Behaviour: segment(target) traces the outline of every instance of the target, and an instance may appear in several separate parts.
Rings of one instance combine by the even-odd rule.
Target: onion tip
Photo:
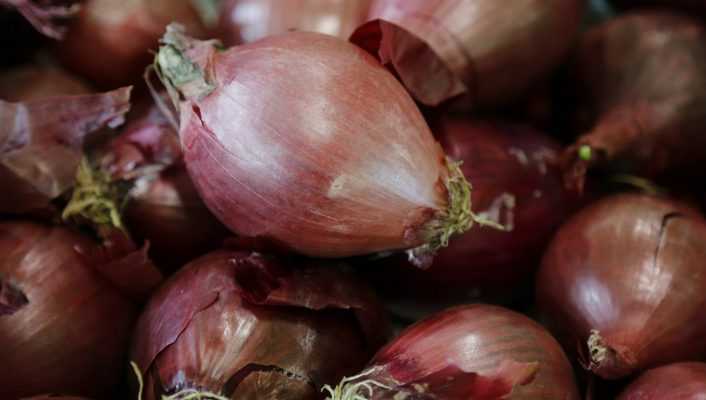
[[[344,377],[339,384],[334,388],[327,384],[322,387],[321,391],[327,393],[326,400],[367,400],[373,398],[373,394],[376,388],[387,390],[391,390],[394,388],[372,379],[360,379],[369,375],[376,370],[373,368],[355,376],[349,377]]]
[[[592,150],[591,146],[587,145],[581,145],[578,150],[578,154],[580,159],[584,161],[591,161],[592,155]]]
[[[186,389],[167,396],[163,395],[160,400],[198,400],[202,399],[217,400],[230,400],[229,398],[210,392],[199,391],[192,389]],[[138,365],[134,361],[130,361],[130,365],[136,377],[138,384],[138,389],[137,400],[142,400],[142,396],[144,389],[144,382],[143,375]]]

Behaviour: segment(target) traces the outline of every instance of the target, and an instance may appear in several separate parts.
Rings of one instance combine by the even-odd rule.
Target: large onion
[[[204,28],[191,0],[85,0],[77,17],[71,24],[65,39],[58,47],[58,53],[63,65],[100,87],[111,88],[139,82],[145,67],[150,64],[151,55],[149,49],[155,50],[159,38],[168,24],[173,21],[177,21],[185,25],[191,34],[204,35]]]
[[[87,94],[91,92],[90,88],[83,82],[79,79],[57,68],[48,66],[42,66],[26,65],[10,70],[4,71],[0,77],[0,99],[11,102],[28,101],[40,99],[55,96],[62,96]]]
[[[432,252],[446,244],[451,235],[467,230],[475,219],[470,209],[469,186],[456,164],[447,159],[412,100],[392,75],[361,49],[340,39],[322,34],[298,32],[273,37],[218,53],[212,42],[199,42],[185,37],[176,27],[170,26],[155,61],[163,80],[175,99],[180,95],[180,135],[188,170],[205,203],[224,224],[240,235],[270,239],[310,256],[337,257],[421,246],[419,253]]]
[[[2,370],[0,377],[0,396],[7,399],[49,392],[59,392],[90,396],[104,396],[112,393],[122,376],[130,332],[137,310],[133,297],[137,292],[122,289],[133,289],[142,292],[142,285],[155,285],[154,275],[144,268],[146,260],[143,251],[118,255],[109,247],[103,247],[92,239],[63,228],[23,222],[0,222],[0,344],[0,363]]]
[[[145,374],[145,400],[158,399],[161,394],[170,395],[187,390],[210,392],[234,399],[317,399],[319,385],[334,381],[361,368],[386,337],[386,327],[381,308],[370,290],[333,266],[317,266],[314,261],[279,260],[257,254],[222,250],[208,254],[188,264],[175,275],[155,294],[138,322],[131,357]]]
[[[706,159],[706,135],[701,131],[706,122],[706,27],[699,21],[686,16],[657,11],[630,12],[593,28],[584,35],[577,51],[573,67],[569,75],[575,92],[576,127],[586,132],[567,151],[565,158],[569,183],[580,186],[587,169],[593,166],[608,166],[612,169],[654,178],[671,172],[670,179],[677,175],[704,175],[702,166]]]
[[[578,29],[585,4],[585,0],[513,0],[509,3],[491,0],[375,0],[369,15],[371,21],[357,29],[350,39],[379,57],[382,62],[391,66],[416,99],[427,105],[435,105],[463,93],[467,93],[475,105],[494,105],[511,99],[558,64],[569,48]]]
[[[284,33],[293,30],[319,32],[347,39],[353,30],[365,20],[371,0],[226,0],[221,3],[220,29],[222,38],[227,45],[232,45],[252,42],[271,35]]]
[[[491,400],[498,399],[521,400],[529,399],[564,400],[579,400],[579,395],[575,384],[571,366],[559,345],[545,329],[525,316],[499,307],[484,305],[472,305],[449,309],[419,322],[405,330],[387,346],[380,350],[363,373],[347,380],[335,390],[329,390],[331,400],[377,399],[428,399],[461,400],[474,399]]]
[[[694,362],[678,363],[661,367],[645,372],[625,389],[619,396],[617,400],[697,400],[706,398],[706,364]]]
[[[629,195],[625,194],[604,199],[583,210],[560,229],[545,256],[537,281],[538,304],[569,350],[578,352],[585,367],[603,378],[620,378],[647,368],[678,361],[701,359],[706,356],[706,308],[702,307],[706,299],[706,222],[698,212],[678,203],[645,195]]]

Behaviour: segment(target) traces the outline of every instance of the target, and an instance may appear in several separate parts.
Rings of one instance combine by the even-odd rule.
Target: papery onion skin
[[[145,375],[145,400],[153,400],[163,393],[168,395],[186,389],[195,389],[220,394],[232,399],[318,399],[318,386],[360,369],[386,338],[386,324],[383,310],[371,290],[332,265],[318,265],[316,261],[277,259],[253,253],[222,250],[207,254],[193,261],[176,273],[153,297],[139,320],[130,357]]]
[[[219,27],[220,36],[226,45],[234,45],[252,42],[271,35],[281,34],[293,30],[317,32],[336,36],[343,39],[347,39],[354,29],[365,21],[371,0],[226,0],[221,3]]]
[[[0,222],[0,279],[13,285],[25,295],[27,302],[12,313],[0,316],[0,362],[4,369],[0,377],[0,395],[4,398],[17,398],[44,392],[59,392],[90,396],[105,396],[112,392],[121,378],[132,324],[137,315],[135,303],[118,290],[99,270],[108,264],[98,255],[100,246],[93,240],[62,228],[23,222]]]
[[[205,31],[198,14],[190,0],[85,0],[77,17],[72,21],[64,41],[58,45],[57,53],[63,65],[99,87],[108,89],[140,82],[145,68],[149,65],[152,57],[150,50],[156,50],[158,40],[169,22],[176,21],[186,26],[192,35],[203,36]]]
[[[702,339],[706,333],[706,311],[703,306],[706,301],[706,245],[706,222],[698,211],[676,202],[646,195],[622,194],[603,199],[583,210],[560,228],[546,253],[537,278],[537,304],[568,350],[578,354],[585,367],[603,378],[616,379],[649,368],[672,362],[696,360],[706,356],[706,344]]]
[[[543,327],[521,314],[496,306],[478,304],[448,309],[425,319],[402,331],[399,336],[378,352],[369,365],[363,379],[386,383],[394,381],[403,386],[414,382],[424,388],[426,377],[434,376],[447,387],[442,391],[455,395],[435,393],[433,384],[428,387],[427,397],[420,395],[420,399],[508,399],[512,400],[537,399],[576,400],[580,398],[574,379],[572,368],[558,343]],[[473,376],[463,374],[477,374],[481,377],[497,379],[492,385],[464,391],[461,387],[473,384]],[[533,376],[508,387],[507,382],[517,378],[516,372],[526,375],[528,368]],[[393,399],[396,392],[380,390],[372,399]],[[444,376],[450,371],[460,372],[462,376]]]
[[[706,364],[697,362],[687,362],[667,365],[644,372],[619,395],[617,400],[699,400],[706,397]]]
[[[568,50],[578,29],[585,6],[585,0],[553,0],[549,1],[515,0],[512,6],[493,0],[375,0],[372,5],[368,23],[358,28],[351,37],[352,41],[378,56],[384,64],[390,64],[415,98],[423,104],[434,106],[466,92],[474,105],[491,106],[506,102],[528,88],[530,84],[545,75],[560,62]],[[541,42],[541,55],[537,52]]]
[[[320,257],[340,257],[421,246],[432,251],[445,244],[451,234],[467,230],[474,221],[469,209],[468,186],[455,164],[447,160],[413,101],[391,74],[363,50],[338,38],[317,33],[297,32],[267,38],[223,52],[215,52],[212,43],[192,41],[180,34],[177,27],[169,27],[156,60],[166,84],[186,97],[180,104],[180,135],[188,171],[207,206],[229,228],[240,235],[270,239],[303,254]],[[199,69],[192,70],[191,59],[207,69],[205,78]],[[192,75],[179,76],[186,70]]]
[[[584,34],[577,50],[569,75],[575,103],[574,126],[582,135],[566,152],[564,159],[568,185],[581,187],[587,169],[597,167],[654,178],[685,176],[690,177],[704,175],[701,166],[706,159],[706,136],[701,131],[706,121],[706,26],[699,20],[661,10],[646,10],[626,13],[595,27]],[[591,150],[586,157],[579,154],[586,149]]]
[[[27,65],[4,71],[0,77],[0,99],[7,101],[13,102],[37,100],[54,96],[79,95],[91,93],[92,89],[79,79],[56,67],[44,66]]]
[[[0,6],[5,6],[14,8],[19,12],[40,32],[46,36],[57,40],[63,38],[66,30],[65,25],[61,23],[74,16],[78,10],[78,4],[80,1],[25,0],[0,0]]]

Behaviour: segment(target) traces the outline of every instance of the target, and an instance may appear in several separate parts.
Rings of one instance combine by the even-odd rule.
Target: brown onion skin
[[[78,78],[56,67],[29,65],[25,65],[11,70],[4,71],[0,77],[0,99],[12,102],[36,100],[53,96],[89,94],[93,90]]]
[[[491,398],[515,400],[534,399],[580,400],[571,365],[557,342],[542,326],[523,315],[500,307],[480,304],[451,308],[420,321],[403,331],[375,355],[368,368],[372,373],[364,378],[386,382],[391,378],[402,383],[407,383],[452,366],[466,372],[473,372],[485,376],[494,376],[503,362],[513,362],[538,366],[534,379],[524,385],[516,385],[508,396]],[[383,395],[374,399],[391,399],[394,397]],[[418,383],[424,384],[423,378]]]
[[[205,36],[205,30],[190,0],[127,0],[117,2],[113,0],[85,0],[80,12],[70,25],[65,39],[58,45],[57,54],[65,67],[88,80],[100,88],[113,88],[123,85],[141,83],[144,70],[151,62],[153,56],[150,50],[155,50],[167,24],[174,21],[184,24],[192,35]]]
[[[706,344],[702,339],[706,333],[706,289],[706,265],[704,261],[706,254],[706,222],[698,211],[676,202],[646,195],[623,194],[605,198],[584,209],[560,228],[545,255],[537,279],[537,305],[569,351],[577,354],[586,368],[605,379],[616,379],[650,368],[677,361],[697,360],[706,356]],[[604,358],[589,352],[588,341],[592,330],[597,331],[607,352]]]
[[[112,393],[122,376],[131,328],[138,311],[134,303],[122,293],[98,270],[105,261],[95,258],[100,246],[93,240],[61,227],[51,227],[27,222],[5,222],[0,224],[0,252],[3,256],[0,262],[0,277],[21,291],[29,301],[12,313],[0,316],[0,360],[4,370],[0,377],[0,394],[4,398],[17,398],[44,392],[58,392],[100,397]]]
[[[386,330],[384,312],[371,291],[352,277],[336,269],[334,265],[318,266],[316,261],[276,259],[254,253],[223,250],[210,253],[193,261],[176,273],[152,298],[139,320],[130,356],[145,374],[145,399],[150,400],[185,389],[192,388],[218,393],[233,399],[319,399],[319,386],[327,382],[334,382],[362,367],[372,354],[385,340]]]
[[[206,96],[196,96],[181,102],[180,136],[188,171],[202,198],[209,208],[226,226],[239,235],[273,240],[294,251],[313,257],[341,257],[420,246],[428,243],[427,228],[451,207],[451,194],[446,184],[451,172],[440,145],[435,141],[419,110],[401,85],[370,55],[350,43],[328,35],[294,31],[216,53],[208,42],[193,43],[189,58],[207,67],[208,78],[215,89]]]
[[[370,271],[374,279],[380,274],[384,276],[381,280],[386,292],[402,292],[419,299],[423,296],[446,298],[457,294],[466,297],[472,292],[484,296],[507,296],[526,283],[539,264],[540,258],[554,231],[567,215],[576,201],[575,197],[564,189],[561,172],[556,160],[562,147],[547,135],[528,127],[492,121],[478,121],[457,117],[446,117],[435,129],[438,139],[450,157],[463,162],[461,168],[464,174],[473,184],[472,203],[476,213],[490,212],[497,205],[498,216],[487,216],[513,229],[504,231],[483,227],[464,233],[450,242],[449,246],[438,251],[431,266],[427,269],[417,268],[401,256],[384,259]],[[389,288],[389,279],[394,279],[400,283]]]
[[[706,364],[698,362],[687,362],[667,365],[644,372],[621,393],[616,400],[700,400],[706,398]]]
[[[371,0],[226,0],[221,3],[219,26],[220,37],[228,46],[252,42],[267,36],[279,34],[294,30],[317,32],[336,36],[342,39],[347,39],[356,27],[364,22],[370,6]]]
[[[703,176],[702,162],[706,161],[706,137],[701,128],[706,122],[706,58],[706,26],[699,20],[661,10],[645,10],[626,13],[593,28],[584,34],[578,47],[569,74],[575,103],[574,126],[582,135],[566,152],[564,159],[568,184],[580,187],[587,169],[594,167],[653,178],[665,178],[669,181],[679,176]],[[588,145],[593,149],[591,159],[587,162],[578,157],[578,148]],[[661,79],[668,75],[673,79]]]
[[[383,63],[391,66],[415,98],[423,104],[434,106],[466,92],[473,105],[494,106],[510,100],[528,88],[530,84],[549,73],[562,59],[568,50],[578,30],[586,2],[582,0],[553,0],[547,1],[515,0],[510,8],[504,3],[491,0],[374,0],[368,22],[353,33],[351,40],[379,57]],[[542,43],[541,54],[537,54],[537,43]]]

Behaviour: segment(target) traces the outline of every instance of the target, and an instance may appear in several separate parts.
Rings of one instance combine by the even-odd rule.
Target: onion
[[[463,162],[461,169],[473,184],[472,202],[481,215],[507,227],[506,232],[489,229],[480,229],[460,235],[445,248],[439,251],[429,269],[417,269],[401,256],[382,260],[384,268],[377,264],[371,274],[382,275],[386,292],[401,291],[418,300],[424,295],[441,298],[478,292],[481,296],[499,296],[517,292],[538,265],[540,257],[554,230],[569,212],[573,199],[563,188],[560,171],[555,162],[561,148],[553,140],[539,132],[523,126],[447,117],[440,123],[437,136],[449,156]],[[390,279],[398,280],[399,284],[389,287]]]
[[[43,66],[26,65],[8,71],[4,71],[0,77],[0,98],[6,101],[14,102],[38,100],[49,97],[65,95],[79,95],[92,93],[90,88],[83,82],[77,78],[55,67]]]
[[[706,363],[687,362],[668,365],[645,372],[623,391],[618,400],[690,400],[703,399],[706,395]]]
[[[151,55],[149,50],[154,49],[167,24],[175,20],[183,24],[195,35],[203,35],[205,30],[191,0],[85,0],[79,15],[72,23],[65,39],[58,47],[58,54],[64,66],[89,80],[100,87],[111,88],[139,82],[145,67],[150,64]]]
[[[0,101],[0,184],[3,188],[3,196],[0,196],[0,213],[23,213],[48,207],[50,201],[65,192],[74,183],[74,177],[82,155],[82,146],[87,136],[105,126],[113,127],[122,123],[124,114],[129,110],[130,88],[123,88],[108,93],[77,96],[55,97],[19,103],[11,103]]]
[[[79,8],[78,1],[30,0],[0,0],[0,6],[4,6],[14,8],[22,14],[38,31],[47,36],[56,39],[62,39],[65,33],[65,26],[62,25],[67,19],[77,13]]]
[[[225,43],[229,45],[252,42],[268,36],[294,30],[310,31],[323,33],[347,39],[354,29],[364,21],[370,5],[371,0],[227,0],[221,3],[220,31]]]
[[[625,14],[596,27],[585,34],[578,49],[571,73],[571,81],[576,83],[577,128],[587,130],[564,154],[568,183],[580,187],[587,169],[593,166],[608,166],[614,170],[656,178],[671,172],[670,181],[675,176],[703,173],[701,166],[706,159],[706,136],[702,134],[702,127],[706,121],[706,30],[702,24],[685,16],[653,11],[644,11]]]
[[[706,355],[706,309],[702,306],[706,300],[706,222],[697,211],[675,202],[645,195],[624,194],[606,198],[583,210],[560,229],[546,253],[537,280],[538,304],[567,348],[577,351],[585,367],[603,378],[612,379],[626,376],[644,369],[672,362],[701,359]]]
[[[130,331],[137,312],[135,298],[146,289],[145,285],[155,286],[159,277],[151,274],[143,250],[130,253],[121,253],[122,248],[109,243],[102,246],[93,240],[61,227],[53,227],[24,222],[5,222],[0,224],[0,315],[0,358],[3,372],[0,376],[0,397],[5,398],[17,398],[45,392],[59,392],[90,396],[100,396],[112,393],[124,370],[123,358],[127,350]]]
[[[174,99],[181,95],[180,135],[188,171],[207,206],[230,229],[243,236],[267,238],[306,255],[325,257],[340,257],[379,251],[418,247],[417,254],[428,254],[446,245],[451,235],[467,230],[477,218],[470,210],[470,188],[455,162],[446,159],[414,103],[394,77],[362,50],[342,40],[324,34],[297,32],[268,38],[218,53],[212,42],[201,42],[186,38],[175,25],[169,27],[156,61],[159,73]]]
[[[368,23],[358,28],[351,37],[352,41],[378,56],[383,63],[391,66],[415,98],[426,105],[435,105],[463,93],[468,93],[473,104],[484,106],[493,105],[510,100],[557,65],[569,48],[578,29],[585,4],[585,0],[552,0],[548,1],[514,0],[512,6],[493,0],[376,0],[372,5]]]
[[[579,396],[570,364],[559,345],[545,329],[525,316],[500,307],[479,304],[451,308],[419,322],[403,331],[398,337],[378,352],[365,371],[356,377],[348,378],[336,389],[328,388],[329,400],[386,399],[439,399],[450,400],[535,399],[578,400]]]
[[[372,292],[350,276],[332,267],[318,266],[315,261],[280,260],[253,253],[220,250],[206,255],[190,263],[174,275],[153,297],[138,322],[131,356],[140,370],[145,372],[145,399],[150,400],[187,391],[209,392],[234,399],[318,399],[318,387],[325,382],[335,381],[361,367],[384,340],[386,333],[384,315]]]

